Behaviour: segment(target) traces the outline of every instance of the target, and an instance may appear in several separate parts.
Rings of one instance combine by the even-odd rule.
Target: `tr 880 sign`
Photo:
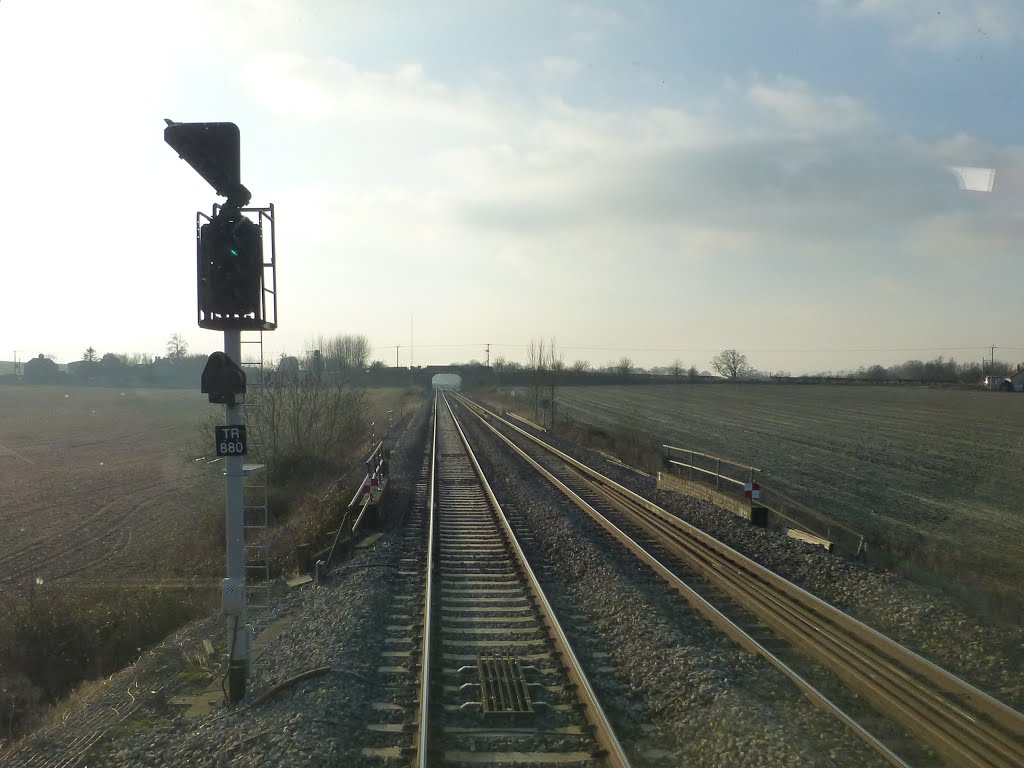
[[[230,456],[242,456],[247,455],[246,426],[215,426],[216,444],[216,453],[217,457]]]

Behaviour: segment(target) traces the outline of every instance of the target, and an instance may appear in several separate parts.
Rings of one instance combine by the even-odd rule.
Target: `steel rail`
[[[456,427],[476,474],[526,578],[527,585],[536,600],[538,610],[550,634],[556,650],[584,706],[584,715],[593,728],[595,738],[605,754],[606,765],[610,768],[629,768],[630,763],[561,625],[521,547],[504,511],[493,492],[460,423],[447,399],[442,396]]]
[[[746,608],[765,620],[774,630],[808,652],[821,656],[848,683],[865,691],[879,709],[892,708],[900,714],[895,719],[926,737],[927,742],[966,765],[1024,765],[1024,718],[1013,709],[800,588],[622,486],[470,401],[465,401],[479,413],[485,412],[576,469],[587,483],[616,507],[631,506],[626,512],[642,519],[638,523],[658,538],[670,538],[670,548]],[[966,712],[960,703],[948,700],[947,695],[970,703],[989,723]],[[925,678],[935,689],[926,689],[905,670]],[[908,697],[916,702],[910,706],[903,702]],[[992,725],[1008,731],[1000,734]],[[822,626],[821,615],[830,622]],[[501,435],[491,424],[486,425]]]
[[[587,719],[594,728],[594,735],[604,752],[609,768],[629,768],[630,762],[603,709],[600,702],[568,640],[543,589],[519,544],[511,524],[481,468],[451,404],[445,399],[444,404],[452,415],[467,452],[489,502],[493,506],[514,553],[525,575],[529,590],[537,598],[538,607],[569,677],[583,701]]]
[[[649,531],[663,538],[663,543],[679,557],[707,577],[713,572],[722,590],[780,635],[809,654],[819,657],[853,688],[859,689],[882,711],[894,710],[910,729],[925,733],[930,741],[958,760],[957,764],[981,767],[1021,765],[1024,755],[1006,736],[966,714],[956,705],[918,682],[885,655],[871,656],[854,638],[843,635],[843,629],[825,622],[802,605],[783,598],[769,585],[754,579],[727,559],[717,558],[712,550],[701,551],[700,546],[682,536],[673,528],[639,508],[632,513],[649,524]],[[603,488],[594,488],[614,506],[631,503],[613,498]]]
[[[419,768],[428,768],[430,721],[429,694],[431,686],[430,675],[431,641],[433,630],[432,596],[434,563],[434,540],[436,528],[435,499],[437,472],[437,415],[438,397],[435,395],[432,419],[430,482],[428,501],[428,541],[427,546],[423,617],[423,628],[421,644],[420,669],[419,710],[417,721],[416,764]]]
[[[849,728],[863,741],[892,765],[898,768],[911,768],[908,764],[881,741],[794,670],[682,580],[640,544],[502,433],[482,418],[481,423],[489,429],[513,451],[550,483],[561,491],[639,559],[658,574],[668,585],[674,589],[705,618],[728,637],[746,650],[765,659],[785,676],[817,707],[838,720]],[[466,405],[476,405],[467,400]]]

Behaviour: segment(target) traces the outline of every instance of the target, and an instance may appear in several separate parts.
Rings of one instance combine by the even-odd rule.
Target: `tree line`
[[[847,378],[871,380],[914,380],[957,383],[980,383],[988,376],[999,377],[1008,376],[1021,368],[1021,364],[997,359],[993,360],[965,362],[939,356],[929,361],[913,359],[889,366],[879,364],[864,366],[852,371],[842,371],[835,375]]]
[[[369,363],[371,347],[368,338],[361,334],[337,334],[331,337],[320,334],[308,340],[303,351],[297,355],[282,354],[274,370],[275,376],[291,383],[305,379],[327,380],[337,383],[350,383],[363,381]]]
[[[1002,378],[1020,370],[1024,365],[1000,359],[992,359],[967,362],[941,356],[926,361],[911,359],[891,365],[873,364],[852,369],[832,370],[795,376],[784,370],[760,370],[750,363],[746,355],[735,349],[724,349],[708,361],[709,370],[700,371],[695,365],[687,365],[678,358],[668,364],[646,368],[635,365],[629,357],[624,356],[603,366],[594,366],[582,359],[566,365],[561,352],[556,353],[554,341],[530,340],[525,364],[499,356],[492,366],[498,383],[521,384],[529,382],[534,411],[539,415],[542,400],[540,394],[545,384],[553,392],[552,386],[567,379],[574,383],[611,383],[640,379],[663,378],[678,382],[704,380],[713,377],[734,381],[828,379],[843,379],[867,381],[913,381],[979,384],[988,376]],[[476,360],[466,365],[481,364]]]

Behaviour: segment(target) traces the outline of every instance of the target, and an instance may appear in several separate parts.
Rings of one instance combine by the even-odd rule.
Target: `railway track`
[[[545,596],[443,395],[435,403],[434,444],[428,507],[426,568],[419,661],[419,689],[414,748],[416,766],[501,764],[522,766],[567,765],[625,767],[629,763]]]
[[[460,398],[482,423],[674,587],[707,618],[739,644],[774,664],[818,706],[838,718],[893,765],[906,766],[907,742],[887,743],[823,694],[779,657],[778,645],[786,645],[830,670],[862,701],[874,707],[872,722],[894,723],[889,732],[904,731],[913,738],[912,758],[937,754],[951,767],[1004,768],[1024,765],[1024,717],[1016,711],[789,582],[708,535],[486,409]],[[675,561],[667,565],[637,539],[648,539]],[[638,531],[632,538],[623,527]]]

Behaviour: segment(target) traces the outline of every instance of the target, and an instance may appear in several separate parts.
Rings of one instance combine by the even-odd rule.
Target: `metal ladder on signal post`
[[[263,396],[264,374],[263,331],[243,331],[241,340],[242,348],[242,360],[240,364],[246,374],[247,386],[244,408],[248,442],[248,453],[244,467],[243,501],[244,507],[244,545],[246,593],[248,609],[254,611],[268,608],[270,598],[270,574],[268,532],[269,527],[268,488],[264,435],[262,428],[261,411],[264,406]]]

